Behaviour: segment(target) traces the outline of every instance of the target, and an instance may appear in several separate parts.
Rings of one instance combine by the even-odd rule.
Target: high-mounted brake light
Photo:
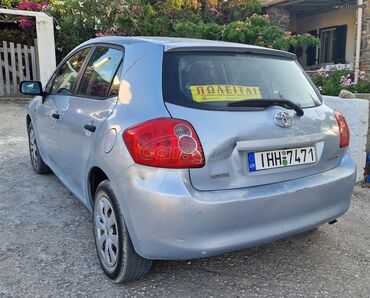
[[[340,137],[340,148],[343,148],[348,146],[349,145],[350,137],[350,132],[346,121],[345,118],[341,112],[335,111],[335,117],[337,121],[339,127]]]
[[[147,121],[129,128],[124,131],[122,137],[134,161],[139,164],[155,167],[170,168],[199,168],[204,166],[205,160],[203,150],[197,134],[191,124],[184,120],[169,118],[159,118]]]

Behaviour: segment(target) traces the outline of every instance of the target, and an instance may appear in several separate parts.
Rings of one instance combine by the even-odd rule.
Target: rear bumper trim
[[[246,151],[244,150],[253,151],[279,149],[283,148],[296,147],[300,147],[314,144],[324,140],[325,139],[324,134],[318,133],[316,134],[307,135],[301,136],[296,136],[293,138],[290,137],[286,138],[279,138],[260,140],[257,143],[255,140],[251,141],[241,141],[237,142],[237,149],[240,151]]]

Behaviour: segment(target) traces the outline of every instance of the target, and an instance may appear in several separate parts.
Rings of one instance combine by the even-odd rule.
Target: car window
[[[299,65],[295,60],[279,57],[244,53],[216,52],[211,53],[205,52],[178,52],[165,54],[163,74],[163,93],[165,101],[180,105],[196,108],[217,109],[239,109],[228,105],[231,102],[243,100],[257,100],[262,99],[266,100],[287,99],[303,107],[311,107],[321,104],[319,96]]]
[[[84,48],[75,54],[66,61],[57,71],[54,76],[54,81],[50,89],[50,94],[66,94],[68,95],[72,93],[75,84],[78,76],[79,71],[80,71],[87,56],[91,48]]]
[[[90,59],[86,69],[81,79],[78,89],[77,94],[82,95],[88,97],[105,98],[107,96],[118,67],[123,59],[123,51],[120,50],[102,46],[98,46],[93,54]]]
[[[123,64],[122,61],[113,79],[110,90],[109,95],[109,96],[113,97],[114,96],[118,96],[120,84],[121,82],[121,78],[120,76],[122,72],[122,66]]]

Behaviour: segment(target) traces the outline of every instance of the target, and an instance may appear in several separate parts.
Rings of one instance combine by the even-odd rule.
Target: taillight
[[[139,164],[155,167],[170,168],[199,168],[204,166],[205,160],[203,150],[197,134],[192,126],[189,122],[183,120],[170,118],[156,118],[131,127],[127,129],[123,132],[123,139],[134,161]]]
[[[350,132],[346,121],[345,118],[341,112],[335,111],[335,116],[339,127],[340,137],[340,148],[346,147],[349,145],[350,137]]]

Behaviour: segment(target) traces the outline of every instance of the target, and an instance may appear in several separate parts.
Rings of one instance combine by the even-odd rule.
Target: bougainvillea
[[[20,2],[17,8],[20,10],[37,11],[46,11],[47,7],[48,4],[44,1],[40,2],[32,1],[22,1],[24,2]],[[25,29],[31,28],[34,27],[35,23],[34,19],[25,17],[20,20],[19,24],[20,28]]]
[[[18,6],[18,9],[22,10],[39,11],[46,11],[46,9],[48,4],[44,1],[40,2],[28,1],[23,1],[25,2],[21,2]]]

